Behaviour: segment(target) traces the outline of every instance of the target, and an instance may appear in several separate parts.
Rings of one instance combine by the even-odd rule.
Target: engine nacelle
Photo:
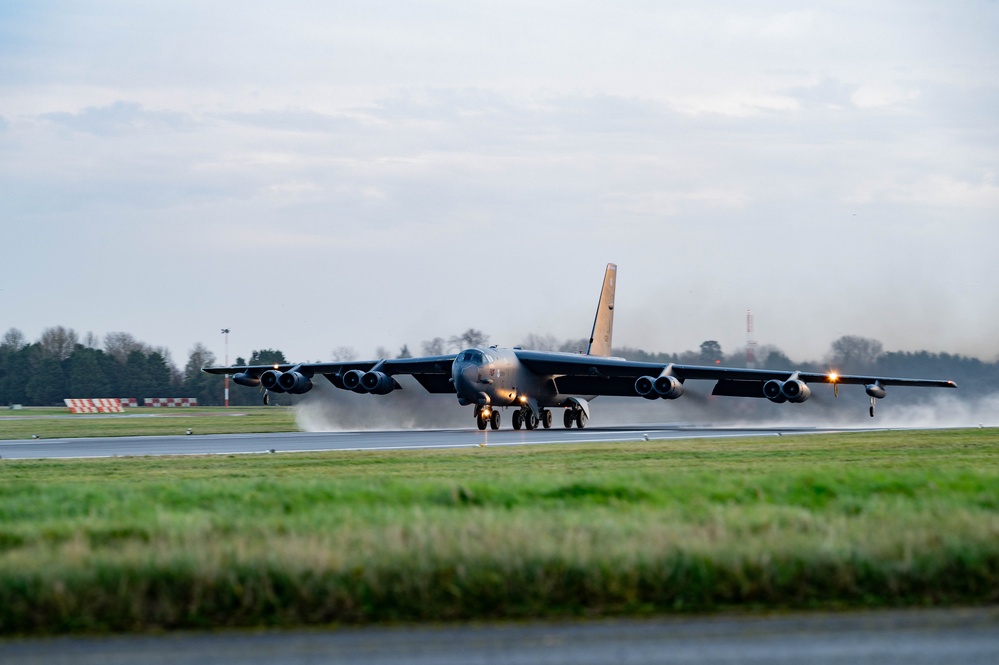
[[[361,384],[361,380],[365,373],[356,369],[345,372],[342,378],[343,385],[345,389],[360,393],[366,393],[367,391]]]
[[[281,374],[278,378],[278,385],[286,392],[294,394],[303,394],[312,389],[313,385],[311,379],[300,372],[290,371]]]
[[[260,385],[266,390],[277,393],[282,393],[286,391],[280,386],[279,381],[282,373],[277,370],[273,369],[264,372],[260,377]]]
[[[886,397],[886,392],[885,388],[878,383],[873,383],[865,386],[866,393],[870,396],[874,398],[880,399]]]
[[[783,383],[781,390],[782,394],[792,403],[801,403],[805,401],[809,398],[811,393],[810,389],[805,382],[798,379],[791,379]]]
[[[676,399],[684,394],[684,389],[683,385],[675,376],[660,376],[654,381],[653,386],[657,395],[665,399]]]
[[[765,382],[763,386],[763,393],[766,398],[775,403],[782,403],[787,401],[787,397],[783,394],[783,382],[775,379],[772,379]]]
[[[648,376],[642,376],[637,379],[635,383],[635,390],[637,394],[650,400],[659,399],[659,394],[654,389],[654,380]]]
[[[395,380],[390,376],[382,372],[376,371],[369,371],[361,376],[360,383],[361,387],[367,392],[378,395],[383,395],[392,392],[396,386]]]
[[[261,383],[260,378],[245,372],[233,374],[232,379],[236,384],[248,387],[258,387]]]

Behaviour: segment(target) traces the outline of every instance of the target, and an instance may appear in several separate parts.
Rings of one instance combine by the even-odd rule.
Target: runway
[[[780,428],[717,428],[665,425],[630,427],[573,429],[480,431],[476,429],[369,431],[260,434],[192,435],[127,437],[72,438],[0,441],[0,456],[4,459],[39,459],[140,456],[237,454],[371,450],[454,448],[478,446],[510,446],[630,441],[649,439],[686,439],[728,437],[776,436],[787,434],[820,433],[843,431],[869,431],[857,429]]]
[[[179,633],[159,635],[0,640],[0,661],[8,665],[26,665],[36,663],[86,665],[164,664],[193,665],[207,662],[233,665],[339,663],[346,665],[455,665],[471,663],[602,665],[606,663],[727,665],[734,664],[807,663],[815,665],[935,665],[939,663],[988,664],[999,662],[999,608],[912,610],[758,616],[721,616],[555,623],[524,623],[352,628],[259,632]]]

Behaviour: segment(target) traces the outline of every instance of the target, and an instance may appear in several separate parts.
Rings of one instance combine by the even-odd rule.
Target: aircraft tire
[[[521,430],[523,423],[523,413],[518,409],[513,412],[512,419],[512,425],[514,430]]]
[[[582,429],[585,427],[587,418],[585,414],[581,409],[576,414],[575,421],[577,428]]]
[[[490,420],[490,426],[492,430],[497,430],[500,428],[501,418],[499,411],[493,410]]]
[[[564,428],[568,429],[572,428],[575,419],[573,411],[570,409],[566,409],[564,413]]]
[[[541,417],[541,423],[545,429],[550,429],[552,426],[553,419],[551,411],[547,409],[543,409]]]
[[[476,414],[476,424],[479,430],[485,430],[487,422],[480,412]]]
[[[538,418],[530,411],[525,414],[525,425],[528,430],[533,430],[537,428],[538,424]]]

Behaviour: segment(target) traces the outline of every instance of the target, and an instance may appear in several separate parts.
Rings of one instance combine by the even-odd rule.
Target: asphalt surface
[[[459,430],[427,430],[253,434],[152,436],[18,440],[0,441],[0,458],[11,459],[69,458],[162,455],[246,454],[274,452],[316,452],[320,451],[416,449],[467,447],[483,445],[500,446],[624,441],[628,440],[721,437],[770,436],[795,433],[819,433],[845,430],[805,428],[760,429],[734,428],[707,428],[647,425],[642,427],[533,430],[502,430],[481,432],[475,429]]]
[[[325,663],[378,665],[551,664],[719,664],[807,663],[812,665],[923,664],[959,663],[969,665],[999,663],[999,608],[897,611],[832,614],[816,613],[765,617],[729,616],[588,622],[405,627],[382,627],[276,632],[175,633],[159,636],[129,636],[12,640],[0,641],[0,663],[7,665],[50,664],[98,665],[229,664],[253,665],[267,663],[302,664]]]

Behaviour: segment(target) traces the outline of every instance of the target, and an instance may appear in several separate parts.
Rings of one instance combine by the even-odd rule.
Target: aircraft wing
[[[793,378],[809,383],[846,384],[896,386],[957,388],[954,381],[884,377],[873,375],[841,375],[834,373],[798,372],[791,370],[774,370],[637,362],[618,358],[547,352],[516,350],[518,358],[525,367],[538,374],[553,376],[560,393],[572,394],[636,396],[634,381],[643,376],[655,378],[665,373],[674,377],[682,383],[688,379],[718,381],[712,394],[727,396],[764,397],[762,386],[768,380],[786,381]]]
[[[321,374],[338,388],[344,388],[342,379],[345,374],[353,370],[364,372],[375,370],[388,376],[401,375],[411,375],[430,393],[454,393],[455,389],[450,381],[454,355],[411,358],[336,362],[300,363],[291,363],[264,365],[241,365],[206,367],[201,370],[213,374],[233,374],[235,382],[249,385],[256,381],[266,372],[273,370],[281,373],[297,372],[310,379]]]

